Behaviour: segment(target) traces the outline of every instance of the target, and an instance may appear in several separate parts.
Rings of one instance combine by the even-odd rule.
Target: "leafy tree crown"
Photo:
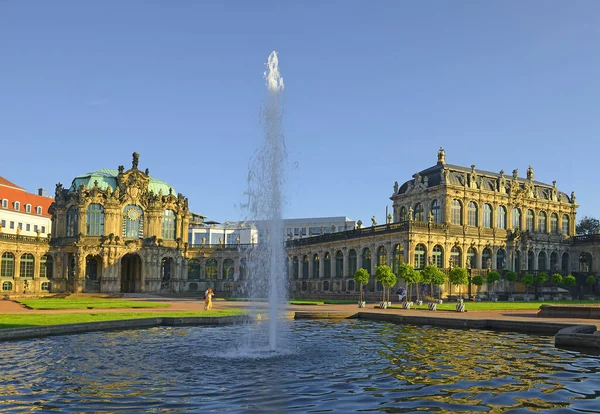
[[[354,275],[354,282],[360,285],[364,285],[368,284],[370,276],[368,271],[363,268],[361,268],[356,271]]]

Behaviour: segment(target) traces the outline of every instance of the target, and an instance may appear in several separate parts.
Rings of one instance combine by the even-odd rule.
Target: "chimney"
[[[41,196],[46,196],[46,192],[45,189],[41,188],[39,188],[38,191],[38,195]]]

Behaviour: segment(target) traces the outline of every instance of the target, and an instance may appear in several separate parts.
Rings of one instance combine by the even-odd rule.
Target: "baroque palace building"
[[[389,214],[384,225],[378,225],[374,216],[370,227],[359,226],[353,230],[288,242],[289,276],[293,296],[307,296],[348,293],[357,290],[352,277],[358,268],[365,268],[374,276],[377,265],[388,264],[396,271],[400,263],[406,262],[421,270],[426,264],[433,264],[447,272],[453,266],[466,267],[472,276],[486,273],[491,270],[535,273],[540,271],[578,274],[597,271],[591,252],[600,240],[584,240],[575,236],[577,206],[574,191],[570,196],[558,190],[555,181],[551,185],[535,181],[533,168],[529,167],[524,178],[520,177],[516,169],[507,177],[502,170],[497,173],[447,164],[444,150],[440,148],[436,165],[414,174],[412,179],[399,186],[396,181],[392,196],[393,214]],[[382,290],[373,279],[366,289],[371,292]]]

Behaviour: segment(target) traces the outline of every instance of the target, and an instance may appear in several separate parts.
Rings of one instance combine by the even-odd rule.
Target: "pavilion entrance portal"
[[[121,293],[133,293],[139,290],[141,283],[142,262],[140,257],[136,254],[126,254],[121,260]]]

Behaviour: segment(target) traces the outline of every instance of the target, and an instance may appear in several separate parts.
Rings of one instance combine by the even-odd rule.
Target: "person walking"
[[[212,288],[208,288],[205,293],[205,305],[204,309],[207,310],[211,310],[212,308],[212,298],[214,295]]]
[[[402,303],[403,300],[406,295],[406,290],[404,287],[400,287],[397,292],[399,302]]]

